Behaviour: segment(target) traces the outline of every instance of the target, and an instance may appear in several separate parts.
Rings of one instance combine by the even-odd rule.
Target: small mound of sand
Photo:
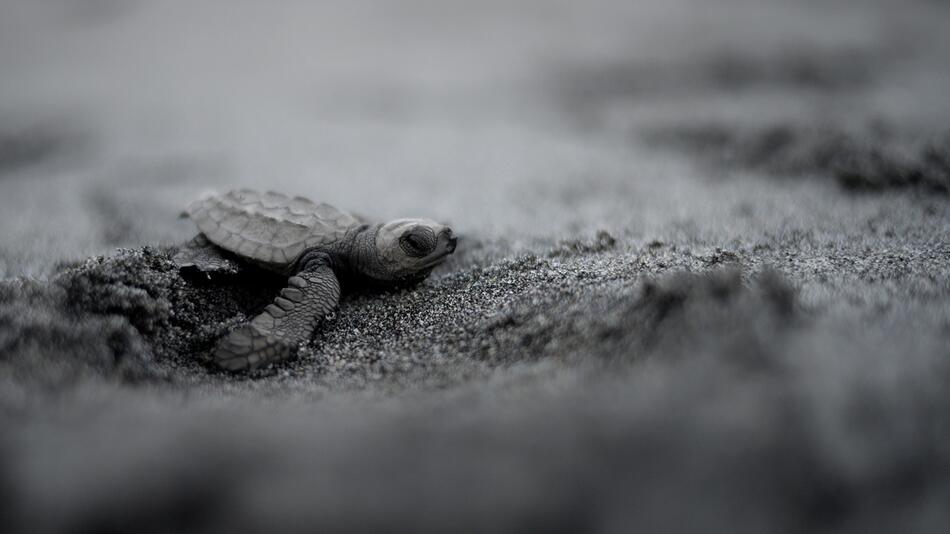
[[[645,135],[650,142],[683,150],[727,168],[738,168],[768,173],[774,176],[815,176],[832,178],[848,191],[881,191],[893,189],[913,189],[941,195],[950,193],[950,138],[901,139],[885,130],[858,135],[830,128],[802,127],[787,125],[745,129],[713,124],[659,129]]]

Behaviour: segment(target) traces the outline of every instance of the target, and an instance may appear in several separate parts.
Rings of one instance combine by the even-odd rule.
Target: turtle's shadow
[[[257,314],[278,295],[280,289],[286,286],[286,277],[251,265],[241,264],[239,269],[232,271],[203,271],[193,267],[179,267],[179,274],[189,287],[199,294],[227,304],[223,312],[228,316],[233,316],[239,312],[249,316]]]

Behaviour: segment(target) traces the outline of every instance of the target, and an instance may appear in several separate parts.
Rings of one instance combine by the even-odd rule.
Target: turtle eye
[[[415,249],[420,250],[424,250],[425,244],[422,239],[418,235],[414,234],[410,234],[407,238],[408,243]]]
[[[430,253],[434,245],[433,240],[427,238],[427,236],[421,233],[413,231],[406,234],[400,239],[400,243],[404,251],[409,255],[415,257],[423,257]]]

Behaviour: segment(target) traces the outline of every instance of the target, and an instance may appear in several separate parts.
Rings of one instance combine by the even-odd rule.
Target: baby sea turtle
[[[340,294],[340,278],[371,284],[395,285],[421,281],[456,248],[457,240],[449,227],[427,219],[399,219],[379,224],[371,224],[358,217],[323,203],[318,204],[301,197],[289,197],[283,194],[242,189],[222,194],[207,194],[187,207],[187,214],[196,224],[201,234],[179,250],[175,258],[181,267],[189,266],[202,270],[219,270],[231,261],[220,254],[221,249],[258,266],[288,276],[288,285],[272,303],[250,321],[237,327],[219,342],[213,354],[213,360],[218,366],[232,371],[255,368],[288,358],[300,344],[309,340],[317,323],[337,306]]]

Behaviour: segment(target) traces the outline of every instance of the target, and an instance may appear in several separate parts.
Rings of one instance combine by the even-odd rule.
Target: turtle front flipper
[[[282,290],[280,296],[260,314],[247,323],[236,328],[220,341],[214,353],[214,362],[222,368],[233,371],[252,369],[289,358],[300,344],[308,341],[318,322],[335,308],[339,302],[340,287],[336,276],[325,259],[307,262],[306,267],[288,281],[289,287]]]

